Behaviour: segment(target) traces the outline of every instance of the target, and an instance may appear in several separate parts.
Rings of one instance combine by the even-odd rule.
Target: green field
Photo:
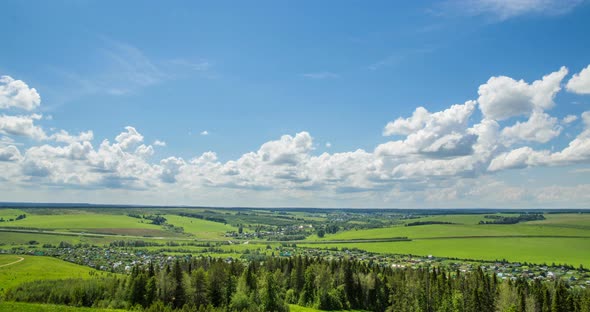
[[[582,264],[586,267],[590,267],[590,239],[531,238],[510,238],[506,239],[490,238],[459,238],[457,239],[447,239],[404,241],[396,242],[326,244],[319,245],[315,244],[311,245],[299,244],[303,247],[320,247],[357,248],[372,252],[390,254],[410,254],[420,256],[451,257],[456,258],[482,260],[500,260],[504,259],[514,262],[528,262],[540,264],[544,263],[569,264],[576,266]]]
[[[476,223],[482,218],[477,215],[468,215],[427,217],[413,220],[407,222],[426,221],[437,221],[452,222],[456,224],[441,224],[414,226],[406,226],[400,225],[383,228],[344,231],[331,235],[327,235],[321,239],[316,236],[310,238],[310,240],[343,240],[389,238],[397,237],[420,238],[438,238],[443,237],[447,238],[460,237],[499,237],[522,236],[573,236],[590,238],[590,214],[582,215],[547,215],[547,220],[522,223],[511,225],[480,225]]]
[[[107,274],[107,273],[57,259],[48,257],[20,255],[19,256],[11,255],[0,255],[0,263],[4,264],[12,262],[21,258],[25,260],[6,266],[0,267],[0,292],[6,289],[17,285],[24,282],[47,279],[85,278],[90,278]]]
[[[26,213],[21,210],[15,209],[0,209],[0,218],[2,218],[5,220],[13,219],[17,217],[17,216]],[[4,224],[2,223],[0,223],[0,224]]]
[[[174,215],[164,215],[168,223],[179,227],[183,227],[185,233],[193,234],[195,236],[200,239],[215,240],[224,239],[224,234],[228,231],[238,231],[238,229],[228,224],[226,226],[222,223],[199,219]]]
[[[8,302],[0,302],[0,311],[11,311],[34,312],[98,312],[108,312],[127,311],[125,310],[106,309],[92,308],[74,307],[61,305],[43,304],[28,303]]]
[[[141,235],[152,232],[156,233],[163,232],[161,227],[157,225],[149,224],[149,220],[143,220],[130,217],[126,215],[117,215],[82,212],[74,214],[53,215],[27,214],[26,219],[0,224],[3,227],[13,227],[30,228],[47,229],[78,232],[82,231],[99,232],[111,232],[115,234],[132,234]]]
[[[505,259],[509,261],[524,261],[538,263],[562,263],[590,266],[590,214],[545,214],[546,220],[527,222],[510,225],[478,225],[479,221],[487,220],[483,214],[459,214],[426,216],[402,219],[400,224],[383,228],[342,230],[334,234],[327,234],[322,238],[313,235],[308,238],[309,247],[354,247],[372,252],[408,254],[488,260]],[[176,215],[177,210],[167,210],[164,216],[169,224],[183,228],[185,233],[192,236],[181,238],[179,234],[164,230],[162,226],[150,224],[148,220],[129,217],[123,210],[79,210],[75,209],[60,211],[33,210],[0,209],[0,216],[13,218],[25,212],[28,216],[22,220],[0,223],[0,227],[13,228],[30,228],[64,232],[104,233],[104,237],[73,235],[0,232],[0,248],[6,249],[15,246],[28,246],[34,240],[38,246],[47,243],[57,245],[60,241],[101,245],[120,239],[140,239],[149,241],[151,236],[166,237],[170,240],[197,239],[215,241],[231,241],[223,235],[229,231],[238,231],[233,225]],[[224,257],[235,257],[247,250],[267,253],[265,241],[251,241],[246,245],[241,243],[219,246],[224,252],[207,252],[203,254]],[[233,211],[227,212],[193,210],[220,216],[264,219],[273,216],[286,216],[282,214],[254,210],[240,215]],[[298,218],[327,219],[326,213],[310,213],[294,211],[287,214]],[[181,247],[166,251],[172,254],[199,253],[202,248]],[[407,237],[412,241],[396,242],[363,242],[357,240],[390,239],[397,237]],[[405,226],[405,224],[419,221],[423,222],[432,221],[453,223],[413,226]],[[140,211],[141,214],[155,214],[155,211]],[[354,220],[353,224],[364,224]],[[254,211],[261,215],[253,216]],[[278,221],[285,222],[285,218]]]
[[[431,255],[441,257],[450,257],[468,259],[522,261],[537,263],[557,263],[590,266],[590,214],[546,214],[546,220],[521,223],[512,225],[478,225],[479,220],[483,219],[483,215],[447,215],[405,220],[405,222],[426,221],[441,221],[455,223],[414,226],[405,226],[401,225],[384,228],[345,231],[319,238],[315,236],[309,238],[310,241],[325,241],[327,244],[310,244],[309,247],[354,247],[371,252],[396,254],[411,254],[423,256]],[[369,239],[385,239],[394,237],[408,237],[412,241],[388,242],[345,242],[348,240]],[[328,241],[345,241],[342,243],[335,244]]]

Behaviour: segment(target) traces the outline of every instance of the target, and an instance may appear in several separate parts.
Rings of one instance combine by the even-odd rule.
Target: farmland
[[[383,221],[371,224],[370,214],[356,211],[287,211],[279,213],[267,210],[247,210],[243,211],[210,209],[174,209],[162,210],[138,209],[126,211],[121,209],[65,209],[58,214],[50,213],[45,209],[0,209],[0,216],[7,220],[26,213],[25,219],[0,223],[1,248],[7,249],[19,246],[44,245],[56,245],[63,241],[72,244],[104,245],[119,240],[142,240],[152,244],[187,243],[193,241],[214,243],[232,241],[230,246],[219,246],[234,255],[248,251],[258,250],[261,246],[279,239],[288,242],[290,238],[301,246],[320,248],[356,248],[377,253],[427,255],[467,259],[522,261],[537,263],[557,263],[590,266],[590,214],[545,214],[545,219],[508,225],[502,224],[478,224],[488,219],[485,214],[414,214],[409,217],[395,212],[388,214],[381,212]],[[338,229],[334,234],[327,233],[320,238],[315,232],[331,224]],[[160,215],[166,220],[165,224],[154,224],[147,218],[152,215]],[[244,224],[244,233],[238,235],[238,226]],[[397,238],[407,238],[407,241],[390,241]],[[416,222],[425,224],[417,226],[406,226]],[[495,216],[511,216],[505,213],[496,213]]]
[[[417,226],[408,226],[400,225],[383,228],[345,231],[319,238],[315,236],[308,239],[312,241],[326,241],[325,247],[351,247],[350,243],[331,244],[330,241],[343,241],[357,239],[382,239],[394,237],[407,237],[412,241],[388,242],[355,242],[354,247],[372,252],[385,253],[411,254],[424,256],[429,255],[469,259],[522,261],[537,263],[559,263],[590,266],[590,214],[546,214],[546,220],[528,222],[512,225],[483,225],[477,224],[483,217],[478,215],[451,215],[419,218],[410,220],[451,222],[453,224],[436,224]]]
[[[449,270],[470,272],[484,266],[485,272],[499,274],[506,278],[567,279],[571,285],[584,286],[590,279],[590,274],[585,268],[590,267],[590,214],[577,212],[561,213],[518,213],[507,211],[478,211],[470,213],[449,213],[445,211],[349,210],[300,210],[188,208],[127,208],[98,209],[88,208],[50,209],[21,208],[17,209],[0,209],[0,270],[0,289],[9,289],[26,282],[70,278],[90,279],[115,273],[127,277],[134,266],[146,266],[151,263],[161,267],[169,266],[177,259],[223,259],[230,262],[275,259],[279,257],[293,258],[300,256],[315,258],[359,261],[370,265],[419,268],[434,266]],[[15,303],[1,303],[8,307],[12,304],[25,311],[53,311],[60,306]],[[292,301],[289,306],[292,311],[316,311],[317,306],[302,306]],[[129,306],[111,302],[117,308]]]

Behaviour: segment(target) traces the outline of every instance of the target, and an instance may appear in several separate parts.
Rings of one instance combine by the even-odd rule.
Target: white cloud
[[[202,136],[206,136],[209,135],[209,132],[206,130],[204,130],[200,132],[201,137]]]
[[[174,59],[167,62],[169,63],[175,65],[181,66],[195,71],[207,71],[213,67],[213,63],[207,60],[200,60],[196,62],[191,61],[184,59]]]
[[[169,158],[163,159],[160,162],[161,169],[160,178],[162,182],[169,183],[176,183],[176,177],[180,172],[181,168],[186,165],[185,161],[182,158],[170,157]]]
[[[63,130],[61,130],[56,133],[52,134],[49,139],[55,140],[57,142],[70,143],[88,141],[92,141],[94,137],[93,131],[87,131],[79,133],[77,136],[70,135],[67,131]]]
[[[43,115],[33,114],[31,115],[14,116],[4,115],[0,115],[0,134],[24,137],[31,138],[37,140],[43,140],[47,138],[47,136],[43,129],[35,124],[35,120],[40,120]]]
[[[580,73],[574,75],[568,82],[566,86],[567,90],[574,93],[581,94],[590,94],[590,64],[586,68],[582,69]]]
[[[408,135],[424,127],[426,123],[430,116],[430,113],[423,107],[417,107],[412,116],[412,117],[404,119],[400,117],[394,121],[388,123],[385,127],[383,131],[383,136],[400,135]]]
[[[546,110],[550,109],[555,105],[553,101],[556,94],[561,90],[560,86],[561,82],[568,72],[567,68],[563,67],[558,71],[545,76],[540,80],[535,81],[531,84],[526,83],[523,79],[518,81],[506,76],[491,77],[486,84],[481,85],[478,90],[479,96],[478,101],[482,112],[486,118],[498,120],[503,120],[515,116],[524,115],[528,116],[535,110]]]
[[[539,166],[563,166],[590,161],[590,111],[582,113],[582,118],[585,125],[585,130],[583,131],[562,150],[554,153],[547,150],[535,150],[528,146],[520,148],[507,152],[501,154],[492,160],[489,167],[489,171],[497,171],[507,169],[521,168]]]
[[[322,71],[324,72],[317,72],[305,73],[301,75],[302,77],[310,79],[318,80],[331,79],[336,79],[341,77],[337,74],[332,72]]]
[[[332,146],[333,145],[329,142],[326,142],[325,145],[326,148],[331,148]]]
[[[575,115],[569,115],[565,116],[562,120],[562,123],[567,124],[569,124],[577,120],[579,118]]]
[[[304,131],[265,142],[258,149],[228,161],[220,161],[214,152],[207,152],[188,160],[175,156],[154,160],[154,146],[166,146],[165,142],[156,139],[152,145],[144,143],[144,137],[135,127],[127,126],[113,141],[105,140],[93,146],[94,135],[92,131],[71,134],[64,130],[52,130],[48,136],[41,126],[34,124],[42,115],[0,116],[0,134],[8,135],[0,138],[0,170],[10,186],[32,192],[47,186],[58,186],[64,190],[76,190],[83,194],[85,190],[93,190],[92,194],[102,194],[119,189],[134,198],[169,196],[195,204],[194,200],[210,200],[214,193],[218,204],[297,203],[315,205],[319,202],[329,205],[346,201],[359,206],[370,205],[440,205],[441,200],[468,205],[481,199],[493,203],[531,203],[541,200],[535,188],[510,186],[493,180],[501,170],[545,166],[565,166],[590,162],[590,111],[580,115],[585,128],[561,151],[551,151],[548,147],[562,131],[557,119],[544,112],[554,105],[553,100],[566,70],[559,71],[531,84],[504,77],[500,83],[491,79],[483,86],[484,115],[477,121],[477,101],[467,101],[433,113],[420,106],[408,117],[396,118],[383,128],[384,142],[371,151],[360,149],[348,152],[315,154],[313,136]],[[17,137],[46,139],[43,145],[16,142]],[[527,116],[507,125],[497,120],[517,115]],[[572,194],[572,189],[558,189],[554,194]],[[574,122],[577,116],[565,117],[562,123]],[[507,103],[518,106],[514,111]]]
[[[473,135],[466,132],[469,119],[475,108],[476,103],[473,101],[469,101],[464,104],[458,104],[440,112],[430,113],[425,109],[421,107],[417,108],[412,117],[405,119],[400,118],[387,124],[383,132],[384,135],[402,134],[407,136],[405,140],[392,141],[379,145],[374,152],[379,156],[386,156],[402,157],[414,154],[419,154],[428,155],[432,157],[443,157],[470,154],[472,146],[476,139]]]
[[[288,164],[293,165],[297,164],[305,154],[312,150],[312,138],[308,132],[300,132],[293,137],[289,135],[283,135],[280,140],[268,142],[262,145],[254,157],[260,161],[274,165]]]
[[[15,146],[14,145],[2,146],[0,144],[0,161],[6,161],[10,162],[13,161],[17,161],[21,159],[21,155],[19,149]]]
[[[135,154],[141,157],[146,158],[151,156],[154,154],[154,150],[152,146],[151,145],[147,145],[143,144],[136,148]]]
[[[134,127],[128,126],[124,128],[126,129],[126,131],[119,134],[115,139],[119,146],[124,150],[131,148],[143,141],[143,137]]]
[[[451,7],[458,9],[469,15],[483,15],[481,14],[491,15],[500,20],[504,20],[515,17],[528,14],[551,15],[559,15],[567,13],[583,2],[583,0],[450,0]]]
[[[31,111],[35,109],[40,105],[41,99],[35,88],[31,88],[24,82],[20,80],[16,80],[9,76],[0,76],[0,109],[16,108]]]
[[[558,118],[552,117],[545,113],[534,111],[530,117],[526,122],[517,122],[514,126],[506,127],[502,130],[502,134],[509,144],[521,141],[537,142],[544,143],[548,142],[561,134],[562,127],[558,125]]]

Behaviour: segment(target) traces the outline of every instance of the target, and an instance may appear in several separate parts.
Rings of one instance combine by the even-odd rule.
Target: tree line
[[[6,291],[4,299],[9,300],[107,308],[121,308],[151,311],[289,311],[289,303],[326,310],[358,309],[372,311],[484,312],[489,311],[534,312],[590,312],[590,289],[570,288],[562,279],[550,282],[518,280],[501,280],[478,269],[473,272],[448,271],[440,268],[405,269],[379,266],[364,262],[348,260],[330,260],[297,256],[289,258],[269,257],[263,261],[231,262],[209,257],[179,259],[161,266],[135,266],[128,276],[99,277],[91,279],[75,279],[64,281],[37,281],[22,284]]]
[[[522,222],[533,221],[544,220],[546,219],[543,214],[521,214],[518,216],[507,216],[489,215],[485,215],[484,218],[493,220],[491,221],[480,221],[479,224],[516,224]]]

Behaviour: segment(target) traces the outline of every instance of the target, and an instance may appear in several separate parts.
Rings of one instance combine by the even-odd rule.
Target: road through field
[[[23,259],[25,258],[19,257],[20,259],[16,261],[9,263],[1,265],[0,266],[0,267],[4,267],[12,265],[20,262],[26,259]]]

